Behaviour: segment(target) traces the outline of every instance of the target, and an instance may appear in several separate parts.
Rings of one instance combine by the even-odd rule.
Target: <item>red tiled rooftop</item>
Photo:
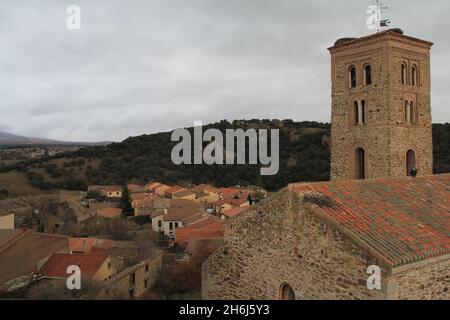
[[[385,262],[394,267],[448,254],[450,254],[450,174],[438,175],[412,178],[357,181],[339,181],[319,183],[306,183],[289,185],[296,192],[302,194],[322,194],[332,201],[332,205],[323,205],[316,211],[320,216],[330,221],[350,237],[355,238],[362,246],[384,258]]]
[[[81,268],[82,275],[93,276],[108,257],[105,255],[81,254],[53,254],[49,259],[42,267],[39,272],[44,275],[49,277],[66,278],[68,277],[67,271],[67,267],[71,265],[77,265]]]
[[[236,207],[231,209],[222,211],[222,214],[229,218],[231,218],[240,214],[249,209],[248,207]]]

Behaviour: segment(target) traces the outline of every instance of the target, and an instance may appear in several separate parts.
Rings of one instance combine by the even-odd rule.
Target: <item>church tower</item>
[[[362,38],[347,38],[338,40],[333,47],[329,48],[331,55],[332,102],[331,129],[332,148],[331,153],[331,180],[399,178],[414,174],[414,168],[418,170],[418,175],[427,175],[432,174],[433,157],[432,152],[432,129],[430,95],[430,50],[433,44],[430,42],[406,36],[398,29],[392,29]]]

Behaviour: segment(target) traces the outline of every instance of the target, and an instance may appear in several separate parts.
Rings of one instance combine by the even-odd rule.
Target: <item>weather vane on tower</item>
[[[376,3],[369,6],[366,13],[370,15],[368,19],[367,20],[367,26],[369,30],[375,30],[379,33],[382,27],[387,27],[390,23],[389,19],[382,19],[382,15],[383,11],[388,9],[388,7],[383,6],[383,4],[378,0],[376,0]]]

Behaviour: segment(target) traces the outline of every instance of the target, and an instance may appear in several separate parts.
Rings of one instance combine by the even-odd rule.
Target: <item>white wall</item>
[[[0,229],[14,229],[14,214],[8,214],[10,215],[0,216]]]

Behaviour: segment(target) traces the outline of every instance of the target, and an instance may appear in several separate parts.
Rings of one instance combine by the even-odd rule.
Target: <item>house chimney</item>
[[[164,208],[164,215],[167,215],[168,213],[168,212],[167,208]]]

